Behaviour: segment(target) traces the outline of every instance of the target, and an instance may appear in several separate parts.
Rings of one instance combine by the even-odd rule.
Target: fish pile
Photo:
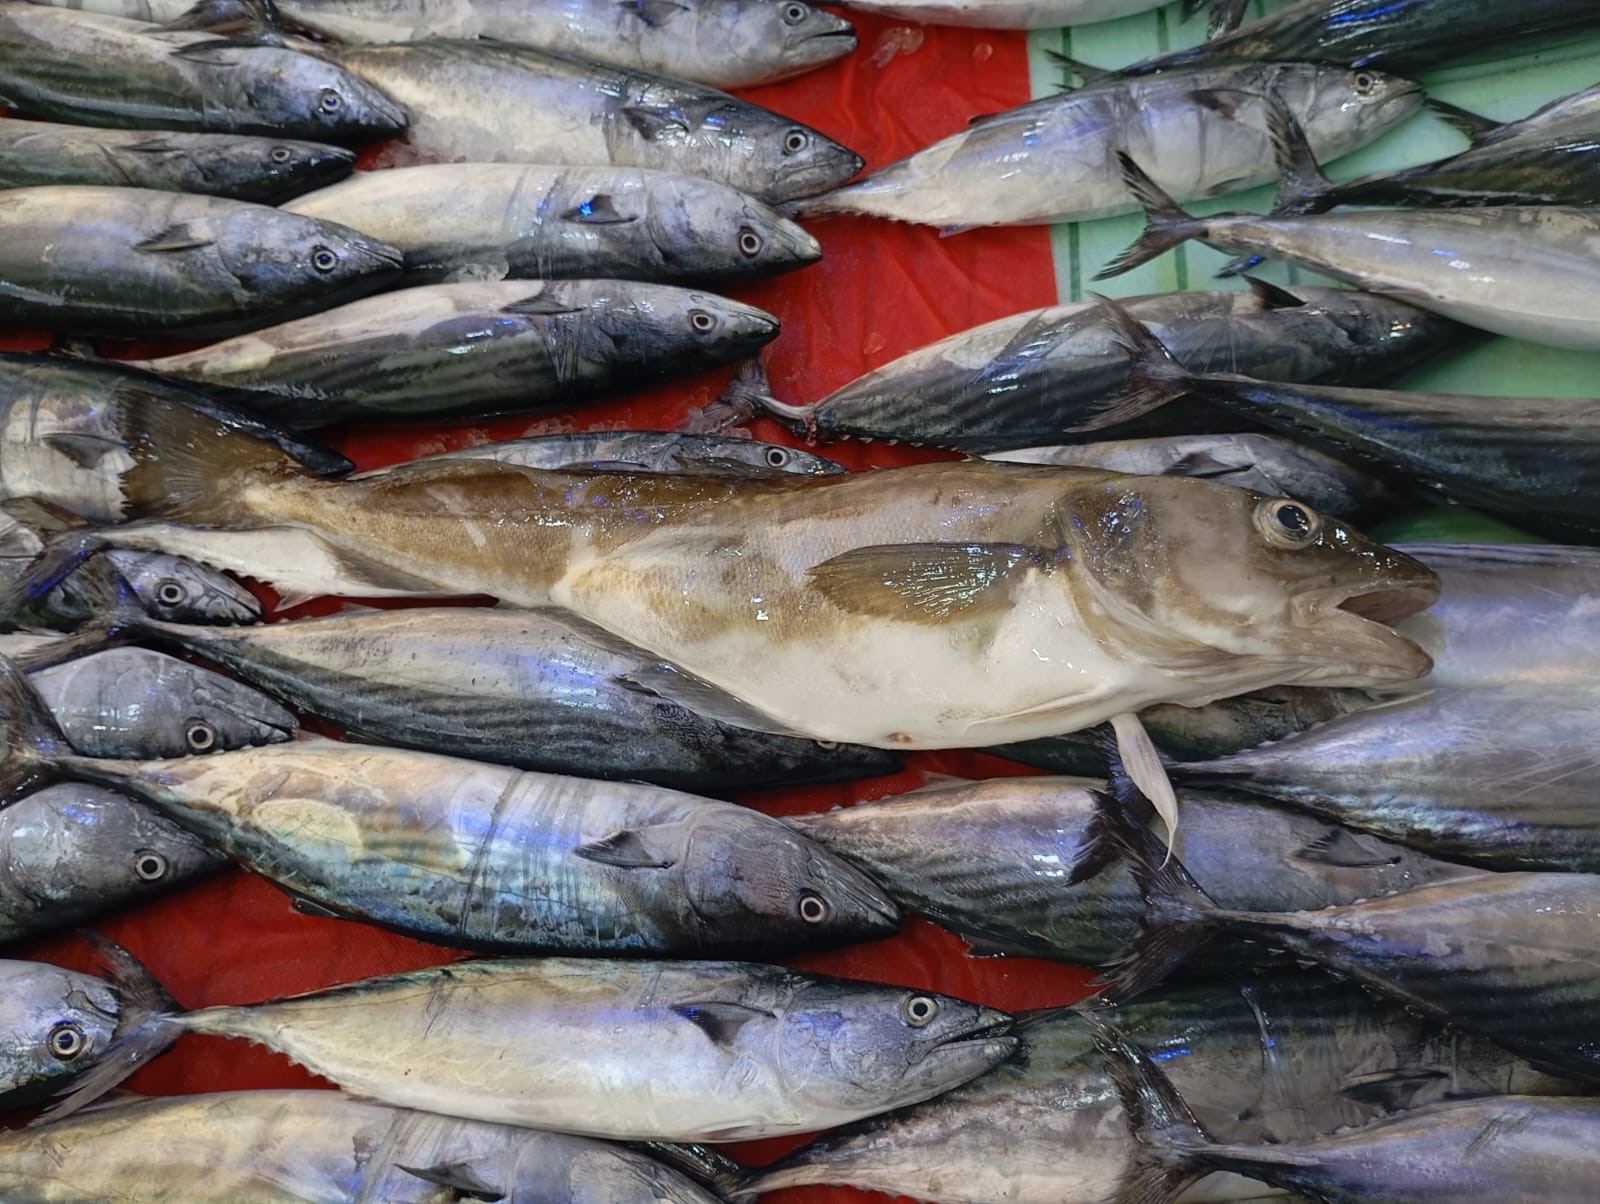
[[[1435,65],[1600,28],[1591,0],[1301,0],[1252,22],[1240,0],[1212,0],[1209,41],[1111,70],[1056,55],[1079,86],[996,113],[875,169],[816,127],[728,91],[794,79],[856,49],[853,25],[802,0],[0,0],[0,313],[50,347],[0,353],[0,953],[0,1106],[35,1115],[0,1135],[3,1200],[337,1200],[733,1204],[785,1189],[857,1188],[952,1204],[1121,1204],[1295,1197],[1339,1201],[1593,1201],[1600,1120],[1600,824],[1587,787],[1600,713],[1600,402],[1408,389],[1410,371],[1504,335],[1579,353],[1600,351],[1600,88],[1501,123],[1424,95]],[[814,235],[899,220],[929,259],[940,235],[980,266],[1012,235],[987,230],[1143,213],[1148,227],[1106,278],[1195,239],[1235,255],[1226,285],[1021,308],[895,356],[841,345],[811,375],[873,355],[873,369],[806,403],[779,343],[799,299],[870,280]],[[878,18],[969,27],[938,35],[977,65],[1012,31],[1152,18],[1153,0],[861,0]],[[1452,157],[1332,182],[1322,172],[1429,107],[1472,143]],[[1415,537],[1418,507],[1443,504],[1499,522],[1497,542]],[[1268,216],[1186,207],[1276,180]],[[1340,287],[1255,274],[1268,258],[1315,270]],[[218,1064],[248,1042],[280,1060],[270,1073]],[[933,952],[912,972],[883,957],[922,940]],[[337,1090],[283,1077],[284,1057]],[[668,405],[640,391],[684,377]],[[737,1143],[789,1137],[781,1157]]]

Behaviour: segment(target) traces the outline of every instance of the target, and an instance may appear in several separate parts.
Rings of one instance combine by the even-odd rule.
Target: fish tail
[[[284,23],[273,0],[201,0],[160,29],[171,31],[201,30],[227,36],[250,35],[258,38],[269,33],[280,33],[284,28]]]
[[[761,415],[770,416],[811,440],[816,439],[815,405],[791,405],[780,401],[772,395],[770,381],[759,357],[750,357],[737,364],[722,395],[687,423],[684,429],[692,427],[691,433],[717,433]]]
[[[752,1186],[763,1172],[745,1167],[717,1149],[700,1144],[657,1141],[627,1142],[631,1147],[666,1165],[712,1190],[721,1198],[736,1204],[752,1199],[759,1188]]]
[[[1185,211],[1127,154],[1119,151],[1118,156],[1125,184],[1144,209],[1147,221],[1146,229],[1132,245],[1109,263],[1094,279],[1099,280],[1119,275],[1154,259],[1185,242],[1202,234],[1205,224]]]
[[[0,763],[0,807],[50,782],[67,775],[67,766],[74,756],[53,715],[38,694],[24,671],[7,658],[0,657],[0,736],[4,741],[4,756]]]
[[[1499,122],[1458,106],[1430,97],[1425,102],[1428,108],[1449,125],[1468,138],[1475,147],[1495,140],[1505,126]]]
[[[1156,335],[1123,305],[1107,297],[1095,293],[1094,298],[1112,335],[1113,344],[1129,357],[1129,373],[1123,385],[1094,405],[1091,416],[1068,430],[1091,431],[1129,421],[1151,412],[1189,392],[1197,378],[1178,361]]]
[[[103,1057],[75,1081],[73,1088],[32,1124],[37,1125],[57,1120],[92,1103],[168,1048],[185,1029],[185,1012],[148,969],[133,954],[119,944],[95,932],[83,931],[80,935],[91,945],[106,971],[120,1003],[115,1034]]]
[[[41,550],[22,573],[0,586],[0,620],[10,621],[39,603],[54,589],[92,557],[108,548],[110,544],[103,533],[91,527],[75,527],[46,536]]]
[[[102,556],[95,564],[104,571],[80,573],[75,578],[76,594],[89,608],[89,617],[73,631],[14,658],[14,663],[25,672],[32,672],[77,659],[90,653],[123,643],[148,627],[154,628],[160,625],[147,615],[127,581],[108,559]]]

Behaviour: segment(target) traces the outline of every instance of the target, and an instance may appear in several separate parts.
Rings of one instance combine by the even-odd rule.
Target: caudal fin
[[[89,617],[73,631],[14,658],[14,663],[25,672],[31,672],[77,659],[88,654],[120,643],[151,621],[126,580],[106,557],[101,557],[92,567],[100,571],[87,571],[76,576],[74,586],[76,598],[89,607]]]
[[[1090,416],[1067,429],[1074,432],[1088,432],[1130,421],[1149,413],[1186,394],[1196,378],[1174,358],[1169,350],[1154,333],[1122,304],[1095,293],[1094,299],[1103,321],[1111,332],[1113,344],[1129,356],[1129,373],[1122,386],[1094,404]]]
[[[74,755],[54,718],[22,670],[8,659],[0,656],[0,736],[4,742],[4,754],[0,764],[0,806],[13,801],[61,776],[61,761]]]
[[[711,1189],[722,1199],[734,1202],[752,1199],[757,1189],[749,1186],[760,1172],[750,1170],[719,1150],[705,1145],[656,1141],[627,1142],[631,1147]]]
[[[1183,210],[1127,153],[1118,151],[1118,157],[1125,185],[1145,211],[1147,226],[1140,238],[1096,275],[1096,281],[1117,276],[1154,259],[1185,242],[1202,235],[1205,224]]]
[[[1501,140],[1506,125],[1466,109],[1432,97],[1424,103],[1443,121],[1467,137],[1475,147],[1489,144]]]
[[[689,433],[708,434],[723,431],[762,415],[770,416],[810,440],[814,440],[817,432],[813,405],[792,405],[782,402],[772,395],[770,381],[759,357],[751,357],[737,364],[722,394],[710,405],[690,418],[678,428]]]

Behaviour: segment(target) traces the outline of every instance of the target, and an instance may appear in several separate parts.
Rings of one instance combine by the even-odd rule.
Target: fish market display
[[[958,230],[976,226],[1078,221],[1137,210],[1139,201],[1118,170],[1117,154],[1127,152],[1148,165],[1165,190],[1184,200],[1227,194],[1274,179],[1277,170],[1267,116],[1269,93],[1291,107],[1321,159],[1337,157],[1378,136],[1421,108],[1422,93],[1418,85],[1373,71],[1278,63],[1236,65],[1096,82],[1066,94],[975,119],[968,128],[804,206],[806,214],[859,213]]]
[[[0,942],[16,941],[75,926],[117,909],[135,906],[226,864],[226,859],[186,831],[128,797],[91,785],[65,783],[47,787],[0,809],[0,861],[7,867],[0,879]]]
[[[1112,1013],[1129,1039],[1159,1062],[1214,1137],[1237,1142],[1296,1141],[1368,1122],[1394,1109],[1483,1092],[1512,1091],[1530,1095],[1571,1092],[1574,1085],[1543,1075],[1489,1043],[1419,1020],[1398,1007],[1374,1000],[1356,987],[1310,978],[1263,977],[1235,986],[1211,986],[1152,994]],[[1081,1014],[1060,1008],[1018,1018],[1019,1056],[942,1097],[823,1136],[737,1185],[763,1191],[808,1184],[844,1184],[948,1204],[1105,1204],[1141,1158],[1089,1025]],[[1192,1201],[1236,1201],[1270,1194],[1235,1176],[1216,1175],[1182,1197]]]
[[[401,162],[508,162],[648,168],[704,176],[771,203],[820,193],[855,175],[861,158],[813,129],[782,115],[705,86],[516,45],[458,40],[419,42],[327,50],[336,62],[402,104],[410,119]]]
[[[334,183],[351,173],[356,157],[347,149],[309,142],[226,134],[156,133],[118,129],[97,129],[35,121],[0,119],[0,188],[74,184],[123,186],[209,194],[269,205]]]
[[[759,392],[738,394],[746,405],[818,438],[858,437],[930,444],[979,454],[1082,439],[1072,432],[1127,380],[1130,363],[1101,307],[1085,302],[1022,313],[956,334],[902,356],[846,384],[811,405],[786,405]],[[1298,286],[1291,291],[1253,280],[1249,291],[1203,291],[1135,297],[1123,301],[1129,311],[1151,326],[1186,366],[1198,371],[1230,371],[1269,379],[1354,384],[1376,384],[1465,339],[1464,328],[1400,301],[1351,291]],[[1122,429],[1095,431],[1101,437],[1171,432]]]
[[[406,109],[336,64],[277,45],[225,40],[204,32],[172,32],[118,17],[26,3],[0,3],[0,95],[7,105],[28,114],[61,121],[139,129],[187,130],[266,135],[336,142],[360,142],[394,136],[406,127]]]
[[[1013,1052],[1009,1015],[929,992],[808,975],[778,967],[742,962],[653,962],[550,958],[470,961],[373,979],[267,1003],[183,1012],[159,1000],[133,1018],[128,1059],[142,1060],[186,1031],[241,1037],[277,1050],[357,1096],[402,1107],[422,1106],[445,1115],[596,1136],[719,1142],[811,1131],[931,1097],[978,1075]],[[67,1107],[106,1091],[127,1072],[118,1064],[86,1079]],[[148,972],[123,955],[119,977],[150,986]]]
[[[118,187],[46,187],[0,190],[0,315],[13,323],[89,334],[132,335],[170,332],[219,335],[262,326],[336,305],[393,284],[401,269],[400,252],[347,228],[269,207],[215,197]]]
[[[672,282],[736,279],[779,272],[817,261],[822,249],[809,234],[768,206],[725,185],[693,176],[634,168],[602,167],[534,167],[514,163],[426,165],[368,172],[290,203],[289,210],[356,228],[403,251],[409,269],[481,276],[542,279],[611,277]]]
[[[652,472],[763,475],[780,472],[812,476],[836,475],[846,471],[841,465],[805,450],[743,437],[639,430],[627,431],[597,430],[490,442],[439,453],[427,458],[431,462],[442,460],[486,460],[535,468],[605,468]]]
[[[64,969],[41,962],[0,960],[0,1110],[31,1106],[67,1088],[106,1054],[113,1042],[124,1037],[124,1002],[113,984],[95,976]]]
[[[382,1200],[389,1204],[435,1204],[442,1199],[492,1199],[534,1204],[717,1204],[717,1197],[667,1167],[623,1147],[588,1139],[391,1108],[323,1090],[260,1090],[112,1102],[39,1128],[0,1133],[0,1192],[17,1204],[44,1204],[86,1198],[141,1204],[170,1200],[176,1186],[187,1202],[224,1204],[271,1199]]]
[[[141,362],[148,370],[208,386],[253,391],[260,408],[277,419],[300,425],[320,425],[349,419],[472,416],[545,407],[644,380],[687,374],[751,355],[778,334],[778,320],[762,311],[718,296],[669,286],[617,281],[503,282],[429,285],[376,296],[194,351]]]

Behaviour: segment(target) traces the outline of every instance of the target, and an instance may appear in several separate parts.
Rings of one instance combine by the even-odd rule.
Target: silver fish
[[[98,977],[31,961],[0,960],[0,1110],[26,1107],[54,1095],[95,1064],[124,1033],[120,1025],[123,1016],[122,1001],[112,985]]]
[[[623,1147],[588,1139],[386,1107],[325,1090],[257,1090],[118,1101],[45,1126],[0,1134],[0,1191],[11,1204],[59,1204],[91,1198],[123,1204],[159,1204],[179,1193],[191,1204],[259,1204],[283,1200],[433,1204],[445,1199],[492,1199],[510,1204],[717,1204],[717,1197],[672,1170]]]
[[[895,20],[986,29],[1055,29],[1117,19],[1159,7],[1162,0],[850,0],[850,7],[880,14]]]
[[[90,785],[59,784],[37,791],[0,810],[0,942],[16,941],[75,926],[110,911],[139,904],[226,864],[226,858],[171,822],[125,796]]]
[[[14,189],[0,192],[0,278],[0,314],[13,322],[64,331],[114,335],[182,333],[220,336],[313,312],[388,286],[398,277],[402,263],[399,251],[345,228],[270,207],[208,196],[87,185]]]
[[[826,191],[854,175],[863,163],[857,155],[797,121],[705,86],[520,46],[486,42],[436,40],[326,51],[338,64],[395,98],[411,114],[403,148],[389,155],[392,162],[508,162],[642,167],[705,176],[772,203]]]
[[[943,227],[948,232],[983,226],[1083,221],[1138,210],[1139,200],[1120,174],[1117,156],[1125,152],[1146,163],[1164,189],[1183,200],[1225,195],[1273,180],[1277,167],[1268,127],[1268,96],[1274,94],[1298,117],[1320,159],[1337,158],[1385,132],[1420,109],[1424,97],[1419,85],[1371,70],[1277,63],[1232,65],[1128,79],[1113,78],[974,120],[967,128],[801,207],[804,214],[856,213]]]
[[[406,111],[380,92],[336,65],[279,45],[224,41],[204,32],[175,32],[116,17],[25,3],[0,3],[0,94],[8,105],[35,116],[93,125],[256,134],[337,142],[359,142],[394,136],[406,127]]]
[[[482,460],[546,469],[601,467],[650,472],[725,472],[743,475],[779,472],[815,476],[835,475],[846,471],[843,466],[806,450],[738,436],[703,435],[645,430],[596,430],[506,440],[474,445],[432,455],[427,460]]]
[[[352,172],[356,156],[349,150],[324,144],[228,134],[170,133],[88,128],[37,121],[0,119],[0,188],[71,184],[124,186],[199,193],[270,204],[335,183]]]
[[[425,165],[367,172],[289,203],[289,210],[352,227],[402,250],[411,269],[449,272],[458,277],[547,279],[612,277],[665,283],[737,279],[789,270],[820,259],[820,244],[801,228],[761,202],[723,184],[693,176],[635,168],[582,166],[548,167],[495,163]]]
[[[301,425],[320,425],[352,419],[472,416],[548,407],[645,380],[688,374],[752,355],[778,334],[778,320],[761,310],[708,293],[655,284],[604,280],[438,284],[368,298],[193,351],[138,363],[147,370],[210,387],[251,391],[261,408],[278,420]]]

